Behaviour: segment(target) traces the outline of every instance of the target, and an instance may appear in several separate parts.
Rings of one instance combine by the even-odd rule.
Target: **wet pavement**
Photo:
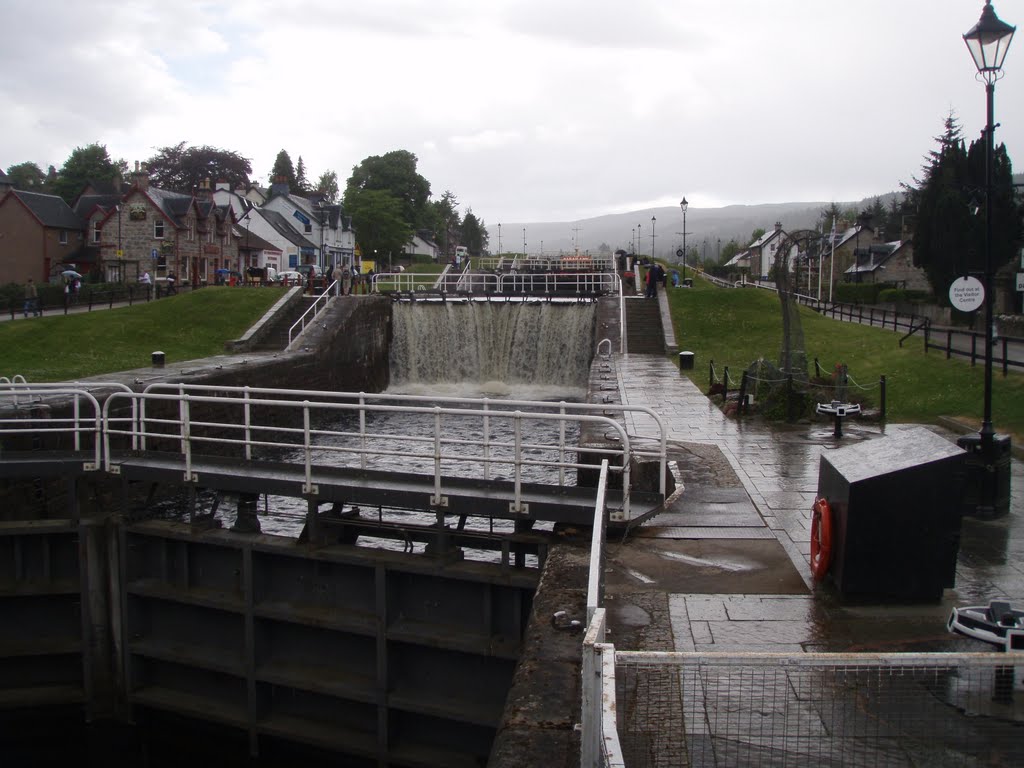
[[[946,621],[953,606],[984,605],[999,599],[1024,608],[1024,465],[1013,459],[1011,514],[993,522],[964,517],[954,587],[944,591],[941,600],[921,602],[855,599],[839,595],[829,582],[815,584],[809,567],[811,508],[817,493],[820,456],[852,443],[892,435],[908,426],[846,421],[843,438],[834,438],[831,421],[776,428],[754,419],[727,418],[667,358],[627,354],[613,358],[622,403],[651,406],[664,419],[669,439],[669,457],[682,490],[673,495],[667,510],[610,545],[606,587],[611,639],[621,650],[744,651],[808,652],[815,651],[990,651],[991,646],[946,632]],[[653,439],[658,432],[649,418],[631,415],[630,434]],[[938,427],[927,428],[953,442],[958,435]]]

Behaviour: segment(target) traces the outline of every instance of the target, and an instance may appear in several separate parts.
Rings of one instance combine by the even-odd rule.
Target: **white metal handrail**
[[[511,272],[498,276],[498,292],[534,292],[551,293],[559,291],[571,291],[577,293],[611,293],[615,288],[618,277],[614,272]]]
[[[338,286],[338,281],[334,281],[320,294],[316,298],[310,306],[299,319],[295,321],[289,329],[288,336],[288,344],[291,345],[295,338],[305,330],[306,324],[312,321],[326,306],[337,290]],[[299,330],[297,334],[295,332],[297,327]]]
[[[420,292],[428,290],[436,290],[444,274],[432,273],[415,273],[407,271],[399,272],[374,273],[372,280],[372,292],[389,291],[406,292]]]
[[[91,437],[92,446],[87,446],[84,450],[92,454],[92,460],[82,464],[85,471],[97,471],[102,465],[102,410],[96,397],[85,389],[66,384],[49,385],[22,387],[18,390],[29,398],[29,403],[42,401],[43,397],[71,397],[71,415],[66,417],[53,417],[51,413],[33,415],[30,411],[27,416],[11,418],[0,418],[0,434],[15,435],[41,435],[48,434],[65,435],[71,432],[73,451],[83,451],[83,436]],[[0,396],[14,396],[15,390],[1,387]],[[92,412],[83,414],[83,405],[88,406]],[[17,401],[11,404],[17,409]]]
[[[241,398],[247,402],[249,398],[280,397],[307,398],[322,402],[352,402],[367,406],[374,404],[413,404],[427,407],[441,405],[450,408],[463,407],[485,411],[499,410],[518,410],[529,412],[557,409],[560,414],[584,414],[606,416],[613,413],[622,416],[629,413],[648,418],[654,422],[657,434],[655,448],[649,449],[634,445],[630,450],[633,458],[656,459],[659,464],[659,492],[663,497],[666,492],[667,448],[667,429],[661,416],[648,406],[611,403],[585,403],[463,397],[356,392],[335,392],[315,390],[250,387],[230,387],[198,384],[155,382],[143,389],[144,393],[173,392],[181,396],[188,394],[216,394]],[[486,452],[489,446],[487,424],[485,420],[482,444]],[[365,431],[365,411],[360,411],[361,429]],[[251,415],[251,401],[244,411],[247,422]],[[485,463],[485,479],[489,479],[487,473],[488,467]],[[144,416],[145,402],[141,410]],[[575,446],[566,450],[577,450]]]
[[[531,441],[523,423],[570,421],[593,426],[616,435],[618,444],[585,449],[599,459],[609,457],[617,460],[611,469],[623,475],[623,514],[628,521],[632,447],[624,427],[610,417],[577,412],[528,412],[487,407],[443,407],[436,405],[394,405],[369,403],[350,393],[347,402],[331,393],[314,393],[325,398],[310,401],[305,393],[283,390],[274,398],[261,393],[220,389],[220,393],[191,394],[180,386],[176,392],[160,395],[155,388],[144,393],[115,393],[104,403],[104,443],[107,471],[115,471],[110,439],[125,435],[144,447],[149,439],[173,440],[178,444],[186,481],[194,481],[194,457],[200,445],[236,446],[251,457],[252,449],[301,450],[304,464],[304,492],[315,494],[313,454],[344,454],[357,456],[363,466],[368,456],[426,460],[433,463],[434,504],[442,503],[444,489],[443,464],[468,462],[509,466],[513,477],[514,497],[511,512],[525,512],[522,495],[523,470],[531,466],[564,469],[597,469],[596,464],[567,460],[566,455],[579,449],[565,443],[565,430],[559,430],[559,442],[540,443]],[[391,413],[434,417],[430,434],[368,433],[364,416],[369,413]],[[480,452],[481,440],[459,437],[450,429],[452,420],[506,421],[512,424],[512,442],[487,439],[487,453]],[[258,407],[301,411],[302,427],[282,425],[279,419],[260,424],[253,416]],[[344,413],[358,413],[361,421],[357,431],[326,426],[330,419]],[[137,418],[132,422],[109,415],[125,400],[137,404]],[[154,414],[152,405],[163,402],[169,407],[177,403],[177,414]],[[246,410],[241,421],[223,407],[235,405]],[[368,445],[370,440],[381,440],[382,446]],[[554,460],[543,456],[557,454]],[[202,408],[209,403],[217,408]]]

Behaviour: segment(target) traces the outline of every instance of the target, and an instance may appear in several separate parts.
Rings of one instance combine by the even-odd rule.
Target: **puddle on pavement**
[[[661,557],[672,560],[700,567],[712,568],[729,572],[740,572],[754,570],[762,565],[753,561],[741,562],[719,559],[710,559],[686,555],[681,553],[663,550],[658,553]]]

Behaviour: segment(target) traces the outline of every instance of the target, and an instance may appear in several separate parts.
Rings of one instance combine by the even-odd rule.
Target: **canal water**
[[[489,399],[488,408],[500,409],[503,399],[547,402],[555,412],[559,402],[581,402],[584,398],[594,344],[595,304],[572,302],[515,303],[466,301],[399,303],[393,307],[394,332],[390,355],[391,383],[387,395],[439,398],[416,406],[451,405],[440,398]],[[389,451],[388,435],[431,434],[433,417],[429,414],[368,412],[364,431],[375,436],[365,442],[371,450]],[[262,532],[285,536],[300,536],[307,512],[305,499],[270,495],[260,499],[259,516]],[[443,463],[442,474],[449,476],[513,479],[511,465],[493,464],[486,470],[483,462],[468,459]],[[433,459],[404,455],[375,455],[369,469],[424,474],[433,473]],[[433,511],[390,508],[360,509],[361,515],[409,525],[428,526],[437,522]],[[558,483],[557,454],[536,452],[532,458],[547,464],[525,466],[522,481]],[[467,443],[467,454],[482,443],[481,421],[468,419],[450,421],[445,437]],[[533,422],[523,440],[538,444],[557,444],[560,435],[557,421]],[[359,467],[359,455],[335,451],[314,453],[313,465]],[[468,531],[512,533],[512,521],[470,517],[463,525]],[[494,417],[488,427],[488,441],[493,445],[514,442],[512,421]],[[346,413],[322,427],[333,431],[359,433],[358,414]],[[409,552],[409,544],[387,538],[360,537],[359,545]],[[465,550],[465,558],[497,563],[501,553],[489,550]],[[223,499],[218,513],[227,527],[234,523],[235,500]],[[564,444],[575,446],[578,440],[578,424],[567,422]],[[303,462],[302,453],[273,455],[274,460]],[[575,470],[564,470],[564,483],[575,485]],[[510,455],[510,449],[491,448],[491,456]],[[412,552],[422,551],[424,544],[413,544]],[[538,524],[535,530],[550,528],[550,524]],[[564,460],[575,461],[571,453]]]

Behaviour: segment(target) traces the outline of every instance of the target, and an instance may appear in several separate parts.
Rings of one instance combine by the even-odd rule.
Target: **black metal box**
[[[966,485],[963,497],[963,514],[981,519],[992,519],[1004,516],[1009,512],[1011,493],[1011,438],[1007,435],[994,435],[991,448],[988,456],[980,434],[972,433],[957,438],[957,445],[967,451],[966,466]]]
[[[826,497],[831,507],[833,524],[831,579],[841,594],[913,600],[938,600],[945,588],[954,586],[961,522],[961,498],[964,480],[966,454],[960,448],[923,427],[890,427],[883,436],[822,453],[820,463],[817,495]]]

